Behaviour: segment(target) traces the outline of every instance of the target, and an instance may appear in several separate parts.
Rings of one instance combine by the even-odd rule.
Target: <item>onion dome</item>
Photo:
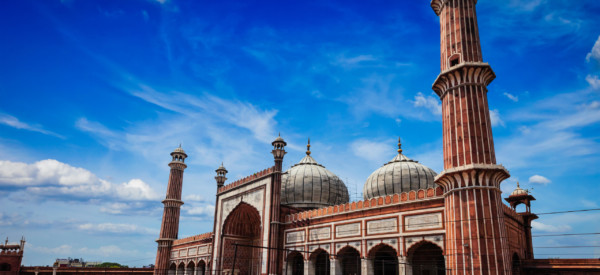
[[[515,190],[512,192],[510,196],[517,196],[528,195],[529,193],[525,190],[520,188],[520,186],[519,182],[517,182],[517,186]]]
[[[336,205],[349,202],[349,194],[344,182],[322,165],[316,162],[310,155],[310,139],[307,146],[306,156],[298,163],[282,174],[281,204],[304,209],[313,209]]]
[[[400,138],[398,140],[398,154],[392,160],[373,172],[368,178],[363,188],[363,195],[365,199],[370,199],[376,197],[389,195],[397,193],[406,192],[413,190],[417,191],[421,189],[435,188],[434,177],[436,176],[436,172],[429,168],[409,158],[402,154]]]

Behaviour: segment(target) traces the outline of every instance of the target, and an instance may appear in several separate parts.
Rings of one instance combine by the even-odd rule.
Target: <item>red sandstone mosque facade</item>
[[[165,201],[154,274],[202,275],[207,274],[289,274],[293,275],[352,274],[519,274],[522,261],[533,260],[531,221],[538,217],[530,212],[530,202],[535,199],[525,190],[518,188],[507,199],[510,207],[502,202],[500,187],[502,181],[510,176],[507,170],[496,162],[487,97],[487,85],[496,77],[490,66],[483,62],[475,10],[476,0],[432,0],[431,6],[440,19],[441,33],[441,72],[432,87],[442,100],[444,170],[439,174],[404,155],[399,140],[397,156],[371,174],[364,185],[362,201],[349,202],[348,190],[341,180],[312,157],[309,144],[305,157],[287,171],[281,171],[286,143],[280,136],[273,141],[274,166],[225,185],[227,171],[222,165],[216,171],[217,191],[213,232],[178,239],[178,228],[186,153],[179,147],[172,153],[171,170]],[[517,204],[526,204],[526,211],[520,214],[515,211]]]

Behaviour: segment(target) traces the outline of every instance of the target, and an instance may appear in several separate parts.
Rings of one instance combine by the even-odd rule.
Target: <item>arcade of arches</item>
[[[323,249],[318,249],[311,253],[306,261],[302,254],[296,251],[289,253],[286,259],[286,275],[302,275],[306,274],[313,275],[395,275],[403,274],[422,275],[436,275],[445,274],[445,268],[443,250],[436,245],[425,241],[411,247],[408,252],[408,257],[399,256],[395,249],[388,245],[384,244],[378,245],[371,249],[366,258],[361,258],[359,251],[352,247],[347,246],[339,251],[337,255],[332,256]]]
[[[180,263],[178,266],[174,263],[171,264],[168,274],[171,275],[205,275],[206,273],[206,264],[204,261],[200,261],[196,264],[193,262],[189,262],[187,266],[183,263]]]

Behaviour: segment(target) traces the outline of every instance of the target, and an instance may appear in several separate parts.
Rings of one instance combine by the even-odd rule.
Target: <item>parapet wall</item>
[[[222,193],[233,189],[255,180],[261,178],[271,175],[274,171],[274,167],[270,167],[268,168],[263,170],[255,173],[251,175],[235,181],[226,185],[222,187],[218,188],[217,193]]]
[[[322,217],[360,211],[377,207],[382,207],[406,203],[428,200],[436,198],[443,198],[443,190],[440,186],[435,188],[431,188],[424,190],[413,191],[379,197],[361,201],[332,206],[320,209],[310,210],[288,215],[285,218],[285,222],[295,222],[310,219],[320,218]]]
[[[173,241],[173,246],[184,244],[192,242],[198,242],[212,239],[213,234],[212,232],[209,232],[205,233],[188,237],[180,239]]]

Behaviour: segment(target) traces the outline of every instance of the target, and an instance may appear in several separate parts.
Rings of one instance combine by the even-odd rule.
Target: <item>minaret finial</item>
[[[311,154],[310,147],[311,146],[310,143],[310,138],[308,138],[308,141],[306,154],[309,155]]]
[[[520,188],[520,185],[518,180],[517,183],[517,188]]]
[[[399,154],[401,154],[403,150],[401,148],[401,139],[402,138],[398,137],[398,150],[397,150]]]

